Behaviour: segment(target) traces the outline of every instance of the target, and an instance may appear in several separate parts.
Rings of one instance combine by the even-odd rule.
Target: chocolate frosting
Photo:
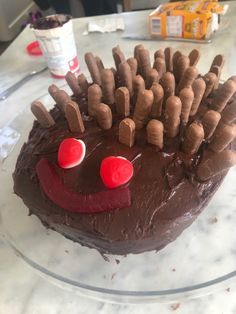
[[[210,200],[223,180],[226,172],[216,176],[204,183],[197,182],[194,178],[194,167],[201,157],[201,152],[191,158],[180,152],[180,141],[178,137],[173,139],[165,139],[165,144],[162,151],[157,151],[155,147],[147,143],[145,129],[137,130],[135,146],[130,148],[118,142],[118,127],[120,120],[115,117],[113,126],[110,130],[105,131],[98,127],[94,119],[87,116],[85,109],[82,104],[81,108],[86,131],[82,134],[70,132],[66,119],[56,106],[51,112],[56,124],[47,129],[42,128],[36,120],[29,135],[28,142],[24,144],[18,158],[14,175],[14,192],[21,197],[31,213],[39,217],[44,225],[59,232],[68,238],[89,247],[97,249],[102,253],[122,254],[133,253],[138,253],[150,250],[159,250],[175,239],[187,227],[193,222]],[[47,198],[40,186],[35,168],[40,158],[47,158],[54,166],[57,173],[66,187],[72,191],[84,194],[95,193],[106,190],[101,180],[99,172],[101,162],[104,157],[113,156],[122,156],[133,162],[134,168],[134,177],[125,185],[130,189],[132,201],[130,208],[117,208],[106,212],[86,214],[71,212],[59,207]],[[86,145],[86,155],[82,164],[74,168],[65,170],[60,168],[57,163],[57,153],[61,141],[68,137],[75,137],[84,141]]]

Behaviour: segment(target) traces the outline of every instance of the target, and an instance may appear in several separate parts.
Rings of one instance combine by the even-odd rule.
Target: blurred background
[[[156,7],[164,1],[160,0],[34,0],[36,1],[28,0],[20,0],[14,1],[4,0],[0,0],[0,54],[4,51],[11,42],[29,22],[30,23],[40,16],[44,16],[56,13],[66,13],[71,15],[76,18],[86,16],[90,16],[107,14],[128,11],[147,9],[151,9]]]

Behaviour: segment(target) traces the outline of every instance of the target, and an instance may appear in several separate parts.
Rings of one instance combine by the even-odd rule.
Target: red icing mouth
[[[94,194],[88,194],[86,195],[78,194],[67,189],[64,185],[60,179],[53,166],[48,159],[43,158],[36,164],[36,170],[40,184],[44,192],[50,200],[60,207],[68,211],[83,213],[94,213],[106,211],[123,208],[131,206],[131,197],[129,188],[125,187],[113,190],[102,191]]]

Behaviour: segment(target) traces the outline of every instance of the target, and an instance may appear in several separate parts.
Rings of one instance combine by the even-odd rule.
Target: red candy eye
[[[65,168],[66,169],[74,167],[80,164],[84,158],[86,150],[86,148],[85,144],[82,140],[78,140],[74,138],[67,138],[62,141],[59,148],[58,155],[58,163],[61,168]]]
[[[132,178],[133,174],[133,165],[130,161],[123,157],[119,157],[111,156],[104,159],[103,160],[101,164],[100,171],[100,175],[104,184],[107,188],[115,188],[126,183]]]

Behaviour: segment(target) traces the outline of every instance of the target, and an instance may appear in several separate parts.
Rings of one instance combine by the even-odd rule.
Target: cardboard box
[[[149,15],[149,20],[150,32],[152,36],[163,37],[172,37],[194,39],[207,39],[211,37],[212,33],[218,29],[219,23],[219,14],[225,13],[225,9],[224,5],[220,5],[217,1],[196,1],[187,1],[167,3],[161,5]]]

